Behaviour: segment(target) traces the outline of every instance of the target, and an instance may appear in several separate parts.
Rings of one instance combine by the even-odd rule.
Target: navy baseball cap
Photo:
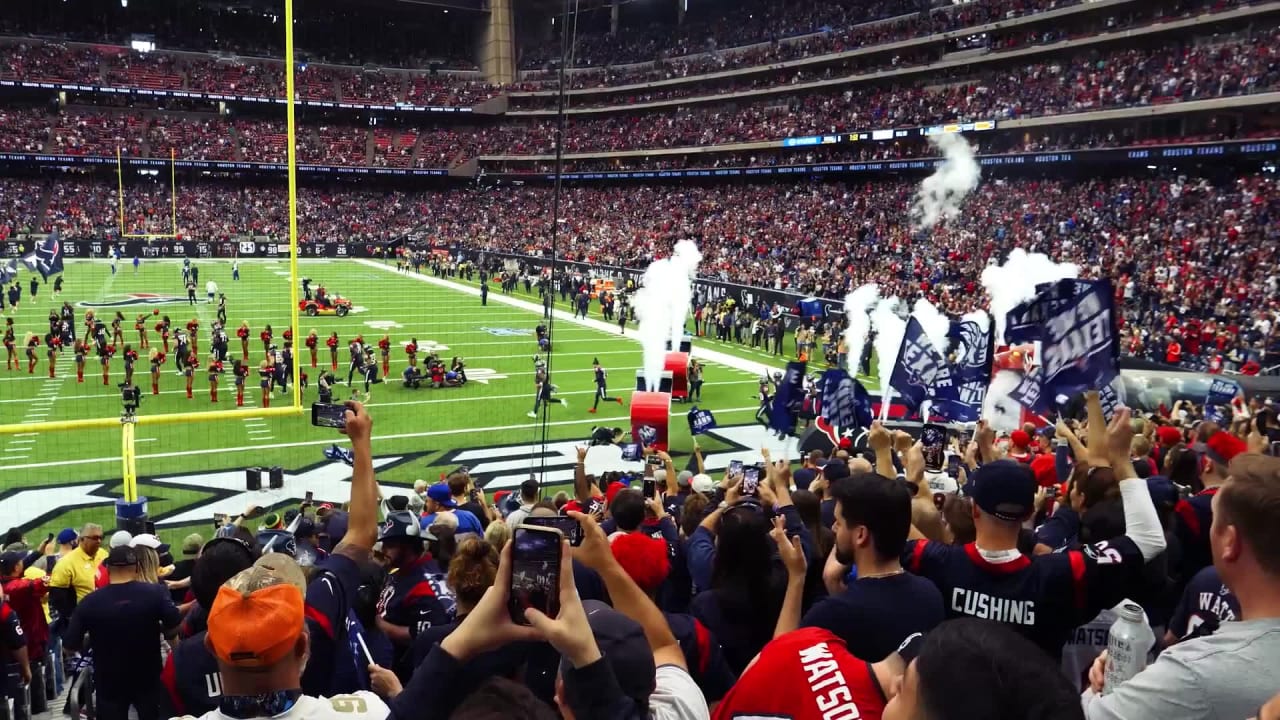
[[[1173,507],[1179,501],[1179,492],[1173,482],[1163,475],[1153,475],[1146,479],[1147,487],[1153,502],[1158,509],[1162,507]]]
[[[56,539],[57,543],[61,545],[70,544],[78,538],[76,531],[71,528],[63,528],[58,534]]]
[[[965,495],[972,498],[977,507],[986,513],[1004,521],[1020,522],[1033,512],[1037,483],[1028,465],[1012,460],[1000,460],[983,465],[973,473],[965,489]]]
[[[641,707],[647,707],[649,697],[656,683],[656,670],[651,649],[640,624],[606,604],[597,600],[583,600],[583,605],[591,631],[601,652],[612,671],[623,693],[632,699]],[[565,674],[566,692],[573,692],[573,674]],[[562,660],[562,669],[568,667],[568,660]]]

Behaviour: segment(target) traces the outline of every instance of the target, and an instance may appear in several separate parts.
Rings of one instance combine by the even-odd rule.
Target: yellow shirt
[[[57,561],[51,576],[50,587],[57,588],[71,588],[76,591],[77,603],[95,589],[98,565],[109,555],[105,549],[100,548],[95,556],[90,557],[82,548],[78,547]]]

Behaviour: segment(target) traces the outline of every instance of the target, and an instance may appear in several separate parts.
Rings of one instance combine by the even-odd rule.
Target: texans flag
[[[1229,405],[1241,392],[1238,384],[1231,380],[1216,378],[1212,382],[1207,394],[1204,404],[1206,408],[1217,407],[1223,405]]]
[[[0,265],[0,286],[14,281],[18,275],[17,262],[16,258],[10,260],[8,264],[4,265]]]
[[[985,332],[979,323],[972,319],[953,320],[948,335],[954,350],[954,359],[951,370],[957,390],[959,404],[967,406],[975,419],[979,417],[992,376],[995,343],[994,338],[994,324],[989,317]]]
[[[967,422],[977,420],[981,407],[971,408],[961,401],[951,371],[951,366],[934,346],[915,317],[911,317],[908,322],[896,364],[890,379],[890,386],[897,391],[903,402],[914,412],[925,400],[932,399],[934,411],[948,420]]]
[[[847,430],[857,428],[869,428],[873,420],[873,415],[870,397],[865,388],[845,370],[833,367],[825,372],[820,382],[821,400],[821,417],[831,425],[841,430]]]
[[[23,262],[31,271],[39,273],[46,281],[49,275],[63,272],[63,254],[59,233],[56,229],[38,243],[33,252],[22,258]]]
[[[687,416],[691,434],[696,435],[703,434],[717,427],[717,423],[714,416],[711,411],[698,408],[696,405],[689,412]]]
[[[1117,363],[1119,344],[1117,340],[1113,303],[1114,295],[1110,281],[1068,279],[1042,286],[1034,299],[1021,303],[1007,314],[1006,339],[1011,345],[1041,341],[1041,397],[1072,396],[1091,389],[1101,390],[1112,383],[1119,375]]]
[[[770,410],[768,427],[784,437],[794,434],[798,414],[805,395],[803,385],[806,369],[806,363],[796,361],[788,362],[784,376],[776,389]]]

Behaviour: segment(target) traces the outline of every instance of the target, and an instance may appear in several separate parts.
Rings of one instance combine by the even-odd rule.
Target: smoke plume
[[[890,388],[890,380],[902,342],[906,327],[906,321],[898,315],[899,297],[880,298],[870,315],[876,335],[873,345],[877,355],[877,365],[881,379],[882,418],[887,411]]]
[[[934,173],[923,181],[911,208],[912,225],[915,230],[932,229],[940,220],[948,220],[957,216],[965,197],[978,186],[981,170],[975,158],[973,149],[960,133],[930,135],[929,141],[943,153],[943,161]]]
[[[915,302],[912,314],[920,324],[926,336],[937,351],[945,357],[948,350],[950,325],[950,319],[939,310],[931,301],[922,297]]]
[[[677,243],[672,257],[655,260],[646,270],[634,303],[639,323],[639,335],[642,346],[643,365],[647,388],[651,391],[659,390],[668,342],[677,349],[685,331],[684,324],[689,311],[692,295],[692,282],[701,259],[701,253],[692,241],[685,240]]]
[[[844,306],[847,323],[845,334],[848,361],[855,376],[860,365],[865,345],[871,326],[870,311],[879,298],[879,290],[877,284],[867,284],[859,287],[845,297]]]
[[[1035,297],[1035,289],[1037,285],[1079,276],[1079,267],[1069,263],[1056,263],[1044,254],[1027,252],[1019,247],[1011,251],[1004,265],[991,265],[985,268],[981,275],[981,282],[990,297],[990,310],[996,324],[995,335],[998,344],[1003,344],[1007,313],[1020,303]]]

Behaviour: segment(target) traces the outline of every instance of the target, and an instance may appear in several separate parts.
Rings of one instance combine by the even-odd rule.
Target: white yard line
[[[332,438],[324,440],[276,443],[269,445],[257,445],[228,448],[211,448],[138,455],[137,460],[147,460],[177,457],[244,452],[256,452],[264,450],[300,447],[333,445],[339,439]],[[490,433],[512,430],[527,430],[542,426],[541,423],[527,422],[503,426],[486,426],[383,435],[375,435],[373,441],[385,441],[445,436],[476,432]],[[35,464],[7,466],[4,471],[40,468],[111,463],[119,463],[121,457],[117,456],[46,462]],[[599,425],[600,417],[592,416],[586,419],[548,422],[549,427],[586,425]],[[721,415],[738,412],[734,410],[717,410]],[[552,414],[557,414],[561,410],[553,409]],[[753,413],[756,408],[751,406]],[[570,413],[577,412],[571,409]]]

